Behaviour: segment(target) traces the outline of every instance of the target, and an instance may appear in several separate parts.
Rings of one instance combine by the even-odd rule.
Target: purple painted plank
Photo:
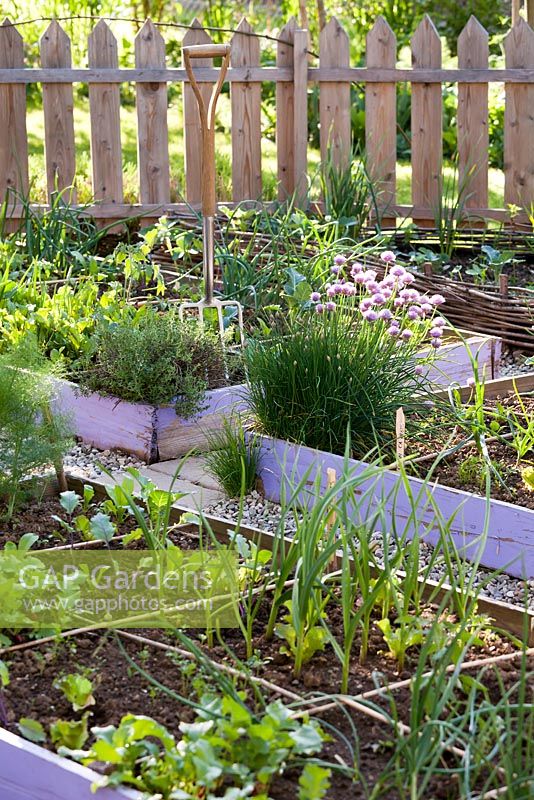
[[[499,363],[502,344],[501,340],[493,337],[482,337],[474,336],[467,339],[467,345],[463,342],[453,343],[447,345],[438,351],[438,356],[428,374],[429,379],[435,383],[437,387],[446,388],[454,382],[464,386],[468,379],[474,375],[467,347],[473,356],[477,357],[480,373],[486,375],[487,380],[497,377],[495,368]]]
[[[75,434],[85,442],[101,449],[120,449],[137,455],[140,459],[149,461],[154,451],[154,422],[156,411],[155,407],[147,404],[132,403],[96,393],[82,394],[76,385],[67,381],[59,381],[59,389],[56,407],[70,418]]]
[[[193,418],[185,419],[178,416],[172,406],[158,406],[156,424],[158,432],[163,432],[178,420],[184,428],[193,427],[199,423],[203,417],[218,413],[222,413],[229,416],[234,412],[244,410],[246,406],[246,387],[243,383],[235,386],[224,387],[207,391],[204,406],[198,415]]]
[[[482,547],[481,563],[490,568],[505,568],[506,572],[517,577],[534,578],[534,511],[493,499],[489,508],[489,522],[487,538],[482,542],[487,506],[485,498],[433,483],[426,490],[422,479],[408,477],[412,495],[416,497],[417,517],[420,531],[429,531],[426,538],[434,544],[439,538],[435,513],[428,500],[429,494],[439,510],[441,519],[449,521],[451,533],[458,549],[472,559]],[[279,503],[282,491],[288,492],[309,472],[308,480],[311,486],[320,471],[323,490],[326,486],[326,468],[333,467],[339,476],[344,472],[344,457],[279,440],[261,436],[261,457],[259,474],[262,480],[267,498]],[[348,466],[354,475],[362,475],[362,482],[355,486],[353,514],[356,520],[364,521],[371,516],[383,498],[386,502],[386,525],[410,536],[414,533],[413,506],[400,475],[392,470],[377,470],[373,476],[363,476],[368,464],[351,459]],[[298,500],[304,504],[311,500],[304,490]]]
[[[99,800],[141,800],[142,795],[138,791],[127,789],[99,789],[96,795],[91,791],[91,785],[102,778],[96,772],[67,759],[58,756],[0,727],[0,800],[95,800],[95,796]]]

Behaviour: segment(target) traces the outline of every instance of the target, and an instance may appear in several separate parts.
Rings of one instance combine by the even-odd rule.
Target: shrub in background
[[[40,354],[33,339],[25,339],[16,347],[0,356],[0,496],[6,507],[5,515],[10,519],[25,490],[21,482],[33,472],[47,465],[60,463],[63,455],[70,445],[68,421],[56,413],[50,411],[55,395],[54,375],[50,364]]]
[[[92,340],[91,353],[79,376],[81,386],[85,389],[113,395],[130,402],[143,402],[157,405],[175,402],[177,412],[184,417],[192,416],[200,410],[205,392],[208,388],[215,388],[225,384],[225,375],[223,351],[217,335],[200,327],[196,321],[180,321],[176,313],[159,314],[147,307],[132,319],[115,324],[100,323]]]
[[[250,405],[262,430],[269,435],[340,454],[344,452],[348,430],[351,438],[353,456],[362,457],[377,445],[392,443],[395,427],[395,411],[402,406],[408,411],[421,410],[425,391],[429,388],[426,365],[442,344],[443,318],[434,316],[436,306],[443,302],[442,296],[425,297],[410,286],[414,279],[413,275],[394,263],[394,254],[387,250],[381,257],[389,265],[383,280],[378,281],[376,272],[356,263],[350,265],[343,256],[337,256],[332,270],[334,283],[327,284],[325,293],[312,292],[308,312],[288,322],[287,331],[275,333],[269,340],[250,342],[244,353],[250,387]],[[428,343],[432,344],[423,360],[420,355],[421,348]]]

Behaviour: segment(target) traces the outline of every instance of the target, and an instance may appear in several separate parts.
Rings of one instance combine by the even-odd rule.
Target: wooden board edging
[[[90,789],[94,783],[101,781],[102,776],[89,768],[54,753],[0,727],[0,800],[95,800],[95,796],[99,800],[142,800],[142,794],[136,790],[124,788],[100,788],[96,794]]]

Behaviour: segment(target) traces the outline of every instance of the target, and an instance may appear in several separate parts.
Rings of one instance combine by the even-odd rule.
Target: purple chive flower
[[[347,260],[346,257],[341,254],[339,254],[334,257],[334,263],[337,267],[341,267],[345,264]]]
[[[396,257],[394,253],[390,250],[385,250],[387,251],[382,252],[380,256],[381,260],[386,263],[392,263],[396,261]]]
[[[400,297],[396,297],[398,298],[395,298],[393,303],[395,308],[399,308],[403,306],[404,304],[404,299]]]
[[[423,373],[423,367],[420,365],[416,365],[414,371],[417,376],[421,376]]]
[[[433,321],[433,325],[437,327],[444,327],[446,324],[446,320],[442,317],[436,317]]]
[[[371,298],[372,301],[374,305],[384,305],[386,301],[386,299],[382,293],[376,292],[378,293],[373,294]]]
[[[401,334],[402,339],[406,341],[407,341],[412,338],[413,334],[411,330],[407,329],[404,329]]]
[[[356,292],[356,290],[353,284],[344,284],[342,288],[342,294],[345,296],[353,296]]]
[[[443,332],[441,328],[442,327],[435,327],[430,330],[430,336],[434,338],[441,338]]]
[[[403,277],[403,282],[406,284],[410,284],[414,282],[415,281],[415,277],[412,273],[406,272],[406,273]]]
[[[467,379],[466,383],[468,387],[474,387],[476,382],[474,377],[472,376]]]
[[[327,297],[331,297],[335,296],[336,292],[335,290],[335,286],[328,286],[326,293]]]
[[[433,307],[430,303],[426,302],[423,302],[421,306],[422,312],[425,314],[431,313],[433,311]]]
[[[397,337],[398,336],[400,332],[399,327],[395,325],[391,325],[387,330],[388,334],[393,337]]]
[[[372,294],[376,293],[378,291],[379,287],[378,283],[374,280],[368,280],[365,285],[368,292]]]
[[[383,287],[380,291],[386,300],[390,299],[392,295],[392,290],[387,287]]]
[[[393,316],[391,311],[388,308],[380,310],[380,311],[378,315],[380,319],[385,320],[387,321],[392,320]]]
[[[325,307],[327,312],[331,312],[335,311],[336,307],[336,305],[334,302],[330,301],[326,303]]]
[[[374,270],[367,270],[364,272],[365,280],[367,281],[371,280],[375,280],[377,276],[377,272]]]
[[[361,285],[365,283],[365,276],[363,272],[361,272],[354,275],[354,282]]]
[[[324,312],[324,306],[322,303],[318,303],[315,308],[317,313],[321,314],[322,313]]]
[[[363,317],[366,321],[370,322],[374,322],[378,319],[378,315],[376,311],[369,309],[363,313]]]
[[[439,349],[442,345],[442,339],[437,338],[433,338],[431,341],[431,346],[435,349]]]
[[[358,262],[355,262],[352,266],[351,271],[351,275],[354,277],[362,272],[363,272],[363,265]]]
[[[340,273],[341,267],[339,266],[335,265],[331,267],[331,273],[335,275],[338,275],[339,271]]]
[[[440,294],[435,294],[430,297],[429,301],[433,306],[437,306],[441,305],[445,302],[445,298]]]
[[[395,265],[391,270],[390,274],[395,277],[402,278],[406,273],[406,271],[404,267],[400,265]]]
[[[413,308],[409,308],[411,309],[408,309],[407,316],[409,320],[414,321],[418,319],[419,315],[418,313],[413,310]]]
[[[311,293],[311,301],[316,303],[320,301],[321,297],[320,293],[315,291]]]

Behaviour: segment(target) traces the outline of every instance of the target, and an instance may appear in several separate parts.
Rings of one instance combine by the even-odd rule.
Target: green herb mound
[[[224,357],[221,344],[216,334],[201,327],[195,320],[181,321],[175,313],[160,314],[149,309],[132,320],[110,325],[101,323],[93,336],[91,349],[79,378],[80,385],[85,389],[115,396],[127,401],[159,405],[173,403],[181,417],[191,417],[201,409],[205,390],[225,385]]]

